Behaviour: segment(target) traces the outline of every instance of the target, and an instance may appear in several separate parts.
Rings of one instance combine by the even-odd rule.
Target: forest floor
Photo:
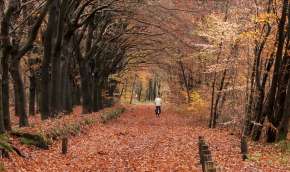
[[[213,154],[213,159],[222,167],[223,171],[228,171],[232,172],[241,171],[247,171],[251,172],[258,171],[290,171],[289,156],[284,156],[288,153],[283,152],[278,145],[274,145],[256,144],[250,143],[250,160],[242,161],[240,153],[240,143],[239,136],[230,132],[228,129],[222,128],[211,130],[207,129],[205,124],[193,115],[185,114],[180,114],[168,106],[163,111],[160,118],[155,118],[153,106],[149,105],[134,105],[126,107],[126,112],[119,118],[104,124],[98,122],[91,126],[86,128],[77,136],[69,138],[69,145],[68,154],[64,155],[61,154],[61,141],[54,142],[48,150],[43,150],[33,147],[18,145],[22,151],[28,154],[28,158],[22,158],[12,154],[11,160],[4,159],[0,159],[4,164],[6,171],[41,171],[64,171],[68,172],[91,171],[129,171],[162,171],[166,172],[175,171],[201,171],[198,155],[198,136],[204,136],[208,143]],[[72,120],[78,120],[86,115],[75,114],[78,116],[64,117]],[[98,114],[93,114],[91,118],[97,118]],[[35,120],[34,128],[37,127],[37,120]]]

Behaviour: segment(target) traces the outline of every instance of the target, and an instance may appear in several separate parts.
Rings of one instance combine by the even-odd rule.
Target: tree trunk
[[[278,129],[279,133],[278,140],[286,140],[287,138],[288,131],[289,129],[290,113],[290,105],[289,107],[290,103],[290,79],[288,82],[288,89],[286,97],[286,101],[284,105],[283,117],[279,127]]]
[[[187,103],[190,104],[191,102],[191,97],[189,85],[188,80],[185,73],[185,69],[182,61],[180,59],[179,64],[181,69],[183,81],[186,89],[187,95],[187,101],[188,99]]]
[[[94,80],[94,84],[92,89],[93,93],[93,108],[94,112],[96,112],[104,108],[103,99],[103,94],[102,96],[104,80],[101,76],[100,78],[95,78]]]
[[[285,78],[284,78],[284,82],[286,82],[285,80],[287,80],[286,86],[285,84],[285,91],[286,91],[284,99],[285,101],[283,107],[280,109],[283,109],[282,114],[281,121],[278,127],[278,140],[283,140],[287,139],[288,129],[289,129],[290,111],[290,81],[289,77],[290,69],[290,46],[288,41],[287,49],[285,55],[286,67],[285,71],[286,75],[289,75]],[[290,30],[290,24],[288,24],[288,33]],[[288,15],[288,20],[290,16],[290,12]],[[289,42],[289,37],[288,40]],[[288,34],[290,34],[289,32]]]
[[[90,85],[89,75],[87,70],[86,63],[85,61],[81,61],[80,63],[79,61],[80,78],[81,82],[82,100],[83,114],[87,114],[92,112],[92,101],[90,93],[90,88],[89,83]]]
[[[280,70],[282,62],[283,53],[285,37],[285,27],[287,14],[288,8],[288,0],[284,0],[283,4],[282,15],[280,19],[278,30],[277,48],[276,57],[274,65],[274,69],[272,79],[271,86],[269,92],[267,96],[267,100],[263,109],[262,116],[262,118],[264,118],[268,115],[270,121],[272,121],[273,114],[275,102],[276,100],[276,95],[279,79]]]
[[[73,105],[81,105],[81,100],[80,102],[81,98],[81,92],[79,86],[75,83],[73,81],[72,86],[73,93],[72,91],[73,101]]]
[[[41,105],[40,110],[41,108],[41,116],[42,120],[48,119],[49,118],[51,113],[50,108],[50,99],[51,101],[50,92],[50,75],[49,73],[51,60],[53,41],[54,43],[53,38],[55,35],[55,28],[57,21],[55,15],[56,15],[57,3],[59,1],[53,1],[53,2],[49,9],[47,29],[44,34],[44,54],[42,62],[41,71],[41,97],[40,95],[41,100],[40,101]]]
[[[8,131],[12,130],[11,129],[10,113],[9,110],[9,76],[8,57],[6,56],[4,56],[2,60],[2,71],[3,69],[2,78],[2,109],[4,121],[5,129]]]
[[[64,108],[66,112],[70,113],[73,112],[73,108],[74,100],[73,94],[75,94],[73,90],[73,82],[70,76],[71,71],[72,73],[70,66],[71,65],[69,61],[70,60],[69,57],[71,55],[69,52],[67,57],[65,57],[65,59],[66,61],[64,69],[65,69],[66,76],[65,78],[66,82],[64,84],[64,88],[63,86],[65,93]]]
[[[14,106],[15,116],[18,116],[19,118],[19,96],[17,90],[16,92],[17,89],[15,84],[13,85],[14,93]]]
[[[209,128],[213,128],[214,112],[214,107],[215,93],[216,81],[217,75],[215,72],[214,76],[214,80],[212,84],[211,103],[210,117],[209,122]]]
[[[20,117],[19,122],[19,126],[21,127],[25,127],[29,125],[28,122],[28,118],[26,112],[25,105],[25,94],[23,82],[19,71],[19,60],[14,60],[10,69],[10,72],[16,89],[15,92],[17,92],[18,98],[16,96],[15,99],[17,99],[18,104],[19,116]]]
[[[2,88],[2,68],[0,65],[0,80],[1,78],[0,83],[0,134],[3,134],[5,132],[4,119],[3,115],[2,100],[2,90],[1,92]],[[0,62],[2,59],[2,57],[0,57]]]
[[[52,64],[52,75],[51,82],[52,80],[51,97],[51,114],[53,117],[57,116],[57,115],[61,110],[61,97],[58,97],[62,95],[63,95],[61,91],[61,61],[59,56],[55,58],[54,57]]]
[[[70,113],[73,112],[73,100],[72,93],[73,95],[72,88],[72,83],[70,79],[68,79],[67,89],[66,94],[67,95],[66,98],[65,108],[66,112]]]
[[[31,77],[30,75],[30,81],[29,96],[29,115],[33,115],[34,117],[35,113],[35,109],[36,95],[36,79],[33,73]]]
[[[226,80],[227,69],[225,69],[223,73],[220,85],[217,96],[216,97],[216,98],[213,111],[213,117],[212,128],[215,128],[217,123],[217,120],[219,116],[219,112],[218,114],[219,110],[218,109],[220,100],[222,95],[221,96],[222,92],[222,91],[224,88],[225,78]]]
[[[132,84],[131,94],[130,103],[131,104],[132,104],[134,95],[135,84],[137,77],[137,75],[135,75],[134,80]]]

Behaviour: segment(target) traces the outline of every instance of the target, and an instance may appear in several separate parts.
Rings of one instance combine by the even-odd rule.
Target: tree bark
[[[276,99],[275,95],[276,95],[279,79],[280,69],[282,61],[283,52],[285,37],[285,27],[287,15],[288,8],[288,0],[284,0],[283,3],[282,15],[279,24],[278,29],[278,33],[277,48],[276,57],[274,65],[274,70],[271,85],[267,98],[267,100],[263,109],[262,114],[263,118],[264,118],[268,115],[270,122],[273,114],[274,106]]]
[[[10,71],[16,90],[14,91],[17,92],[18,98],[16,96],[15,99],[17,99],[18,105],[19,115],[20,119],[19,120],[19,126],[21,127],[25,127],[29,125],[28,120],[28,119],[25,107],[25,95],[23,82],[21,76],[19,69],[19,62],[17,59],[15,62],[14,60],[11,66]]]
[[[288,82],[288,89],[286,97],[286,102],[285,100],[283,115],[280,125],[278,129],[279,133],[278,140],[285,140],[287,139],[287,135],[289,130],[290,112],[290,105],[289,107],[290,103],[290,79]]]
[[[54,43],[53,38],[55,35],[55,31],[56,19],[55,15],[57,10],[56,11],[57,5],[57,1],[53,1],[53,2],[49,9],[48,20],[47,28],[44,34],[44,53],[41,68],[41,97],[40,95],[41,101],[40,99],[41,106],[40,108],[41,112],[41,116],[42,120],[48,119],[49,118],[51,113],[50,108],[50,99],[51,101],[50,92],[50,72],[49,74],[51,60],[53,41]]]
[[[130,103],[131,104],[132,104],[134,95],[135,84],[137,77],[137,75],[135,75],[134,80],[132,84],[131,94]]]
[[[81,81],[82,99],[83,114],[87,114],[92,112],[92,101],[90,93],[90,88],[89,83],[90,85],[89,75],[87,70],[86,63],[84,60],[81,60],[81,62],[79,62],[80,77]]]
[[[2,102],[2,67],[0,64],[0,134],[3,134],[5,132],[4,119],[3,113]],[[0,56],[0,63],[1,65],[2,57],[2,56]]]
[[[191,102],[191,97],[189,85],[188,80],[185,73],[185,69],[182,61],[180,59],[179,63],[182,74],[183,81],[186,89],[187,95],[187,101],[188,99],[187,103],[190,104]]]
[[[35,109],[36,95],[36,79],[34,75],[36,74],[32,74],[32,76],[30,76],[30,81],[29,96],[29,115],[33,115],[34,117],[35,113]]]
[[[61,75],[62,77],[61,70],[61,63],[62,63],[61,59],[61,55],[63,44],[63,40],[64,30],[66,10],[66,6],[69,1],[67,0],[63,0],[59,5],[59,9],[57,13],[58,15],[57,19],[57,23],[56,42],[55,42],[53,51],[52,56],[52,78],[51,103],[51,111],[53,116],[55,116],[62,110],[61,105],[61,100],[58,96],[62,95],[61,88],[62,90]]]

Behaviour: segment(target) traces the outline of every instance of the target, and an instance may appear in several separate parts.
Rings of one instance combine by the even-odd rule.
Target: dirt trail
[[[41,150],[30,152],[31,157],[25,160],[18,158],[8,165],[8,170],[17,171],[11,169],[20,169],[20,171],[127,171],[199,171],[197,152],[196,140],[198,136],[188,122],[186,118],[166,110],[162,113],[160,118],[156,118],[153,113],[154,111],[152,106],[144,105],[137,105],[129,108],[119,119],[112,121],[107,124],[98,124],[92,127],[80,136],[70,139],[69,148],[69,153],[65,156],[60,154],[60,143],[55,143],[50,150],[46,151]]]
[[[205,124],[203,127],[200,119],[193,115],[179,114],[175,113],[172,108],[163,110],[160,118],[156,118],[154,114],[154,107],[147,105],[137,105],[128,107],[126,112],[118,119],[105,124],[98,123],[87,129],[78,136],[69,139],[69,151],[67,155],[60,154],[60,142],[54,143],[49,150],[38,150],[35,148],[29,148],[25,146],[20,146],[21,150],[29,154],[30,158],[24,159],[14,155],[11,160],[5,160],[4,164],[7,171],[23,172],[27,171],[52,172],[90,172],[129,172],[133,171],[148,172],[169,172],[173,171],[190,172],[201,171],[199,164],[197,141],[199,135],[204,135],[212,151],[213,157],[217,164],[224,168],[222,171],[237,172],[267,171],[283,172],[289,171],[289,167],[275,164],[271,155],[279,155],[271,146],[256,144],[250,144],[250,151],[252,155],[259,155],[259,157],[254,158],[250,161],[242,161],[240,153],[240,143],[239,136],[232,133],[228,130],[219,128],[215,129],[208,129]]]

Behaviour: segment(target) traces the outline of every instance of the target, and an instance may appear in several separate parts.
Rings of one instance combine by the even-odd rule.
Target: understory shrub
[[[101,114],[101,121],[102,123],[106,123],[111,120],[116,119],[119,117],[120,117],[121,114],[125,112],[125,108],[118,108],[117,109],[107,112],[103,112],[105,113]]]

